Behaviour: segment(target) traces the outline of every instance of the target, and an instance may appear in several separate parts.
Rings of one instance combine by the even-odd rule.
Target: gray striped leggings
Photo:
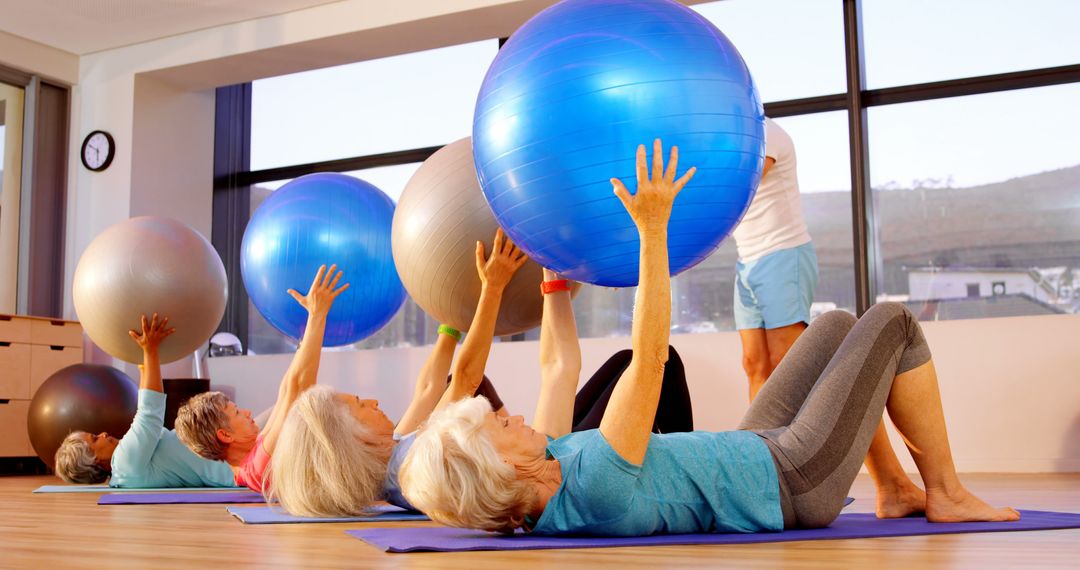
[[[762,436],[771,451],[778,469],[785,528],[813,528],[827,526],[839,515],[844,499],[860,469],[882,415],[894,378],[929,361],[931,355],[917,320],[905,306],[895,303],[878,303],[857,320],[847,312],[834,311],[818,317],[799,338],[764,385],[738,427]]]

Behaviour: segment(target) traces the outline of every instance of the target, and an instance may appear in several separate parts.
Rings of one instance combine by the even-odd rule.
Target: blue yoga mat
[[[174,492],[213,491],[225,491],[246,489],[242,487],[191,487],[169,488],[112,488],[107,485],[45,485],[34,490],[33,493],[119,493]]]
[[[392,506],[386,506],[377,506],[372,508],[373,514],[368,516],[333,518],[316,518],[295,516],[282,511],[278,506],[236,507],[227,507],[228,512],[246,524],[275,524],[308,523],[357,522],[428,521],[427,516],[417,512],[408,511]]]
[[[98,505],[164,504],[218,504],[241,503],[264,503],[265,500],[262,495],[246,489],[242,491],[229,492],[195,493],[186,492],[176,493],[128,493],[104,494],[99,498]]]
[[[1021,521],[1002,523],[929,523],[923,518],[877,519],[873,513],[843,514],[828,528],[751,534],[704,534],[658,535],[643,537],[550,537],[519,534],[509,537],[483,532],[441,527],[397,528],[375,528],[345,531],[349,534],[385,551],[398,553],[431,551],[444,552],[462,551],[559,549],[643,546],[771,543],[777,542],[907,536],[920,535],[1080,528],[1080,514],[1037,511],[1021,511]]]

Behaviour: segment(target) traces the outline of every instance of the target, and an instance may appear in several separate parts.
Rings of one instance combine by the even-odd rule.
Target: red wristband
[[[544,281],[541,285],[541,292],[546,295],[550,293],[562,291],[570,291],[569,283],[568,280],[560,279],[561,280]]]

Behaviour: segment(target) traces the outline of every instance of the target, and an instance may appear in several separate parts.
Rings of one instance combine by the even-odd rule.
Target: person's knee
[[[743,359],[742,363],[745,372],[752,382],[755,378],[759,378],[763,381],[768,375],[770,368],[770,359],[768,353],[764,351],[746,351],[743,355]]]
[[[898,316],[905,316],[914,319],[913,315],[906,305],[895,302],[888,301],[877,303],[869,308],[863,317],[871,315],[880,316],[888,319]]]
[[[848,312],[843,310],[832,310],[821,315],[815,319],[814,324],[821,326],[844,328],[848,329],[852,328],[857,320],[855,316]]]

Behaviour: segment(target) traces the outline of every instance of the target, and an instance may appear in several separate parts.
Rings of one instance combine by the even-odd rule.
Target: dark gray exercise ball
[[[59,370],[47,379],[35,393],[30,405],[27,422],[29,436],[35,452],[51,469],[54,465],[56,452],[65,437],[73,431],[85,431],[93,434],[104,432],[119,439],[128,431],[137,409],[137,385],[126,374],[112,367],[93,364],[76,364]]]

